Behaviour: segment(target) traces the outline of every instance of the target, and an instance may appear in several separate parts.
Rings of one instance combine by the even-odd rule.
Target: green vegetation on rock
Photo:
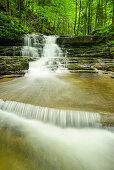
[[[110,65],[112,66],[105,66],[104,70],[105,69],[107,71],[113,71],[114,73],[114,65]]]
[[[82,69],[83,71],[84,68],[78,64],[72,64],[68,66],[68,69],[71,70],[81,70]]]

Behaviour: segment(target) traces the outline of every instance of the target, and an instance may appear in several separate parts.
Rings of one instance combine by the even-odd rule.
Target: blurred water
[[[7,147],[3,147],[3,143],[0,141],[2,147],[0,154],[0,162],[2,159],[2,164],[0,164],[0,168],[3,170],[9,169],[16,170],[23,170],[27,169],[34,170],[54,170],[52,169],[59,170],[99,170],[114,170],[114,161],[113,157],[114,153],[114,134],[105,130],[93,129],[81,129],[61,128],[37,121],[24,119],[11,113],[4,111],[0,111],[0,133],[2,133],[2,139],[4,139],[4,145]],[[4,137],[6,135],[9,137]],[[2,158],[1,156],[2,153]]]

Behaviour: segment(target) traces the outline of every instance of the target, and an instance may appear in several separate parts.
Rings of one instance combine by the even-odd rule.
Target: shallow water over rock
[[[6,82],[1,82],[0,85],[0,98],[4,100],[9,100],[21,102],[35,105],[53,108],[70,109],[89,111],[96,112],[110,113],[114,113],[114,106],[113,108],[114,100],[113,102],[114,94],[114,80],[107,77],[109,76],[105,75],[91,74],[86,74],[83,73],[79,74],[72,74],[64,76],[61,76],[57,77],[53,76],[46,78],[41,78],[33,80],[34,79],[21,78]]]

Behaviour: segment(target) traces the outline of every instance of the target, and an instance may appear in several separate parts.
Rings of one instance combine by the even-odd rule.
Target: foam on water
[[[52,170],[88,170],[113,170],[114,168],[114,161],[113,156],[114,152],[113,147],[114,149],[114,134],[105,130],[91,129],[73,129],[67,128],[64,129],[60,128],[47,124],[42,123],[38,121],[24,119],[18,116],[8,112],[0,110],[0,127],[1,129],[7,127],[7,131],[11,134],[12,130],[13,132],[14,130],[13,135],[16,130],[22,135],[23,140],[30,144],[34,149],[37,154],[36,158],[38,162],[41,161],[42,167],[41,169],[43,170],[47,169]],[[40,167],[34,167],[37,165],[33,165],[35,170],[39,168],[40,170]]]

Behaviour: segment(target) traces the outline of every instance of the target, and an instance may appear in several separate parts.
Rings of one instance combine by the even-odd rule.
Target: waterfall
[[[27,57],[32,57],[36,58],[40,57],[40,56],[42,52],[43,44],[44,40],[42,35],[34,34],[27,34],[26,36],[25,34],[24,41],[24,46],[22,48],[22,56]]]
[[[63,66],[61,63],[61,59],[65,56],[60,48],[56,43],[57,36],[46,36],[35,34],[29,34],[25,36],[24,41],[24,45],[22,49],[22,56],[31,57],[36,58],[36,61],[30,62],[29,67],[28,73],[26,75],[27,77],[31,77],[34,78],[52,75],[52,73],[64,73],[68,72],[67,68],[63,67]]]
[[[101,128],[102,126],[100,122],[100,115],[97,113],[87,112],[79,111],[65,110],[53,109],[45,107],[35,106],[30,104],[26,104],[12,101],[6,101],[0,100],[0,109],[4,111],[6,111],[19,115],[20,117],[24,117],[24,118],[37,120],[48,123],[56,125],[63,127],[73,127],[82,128],[86,127]]]

